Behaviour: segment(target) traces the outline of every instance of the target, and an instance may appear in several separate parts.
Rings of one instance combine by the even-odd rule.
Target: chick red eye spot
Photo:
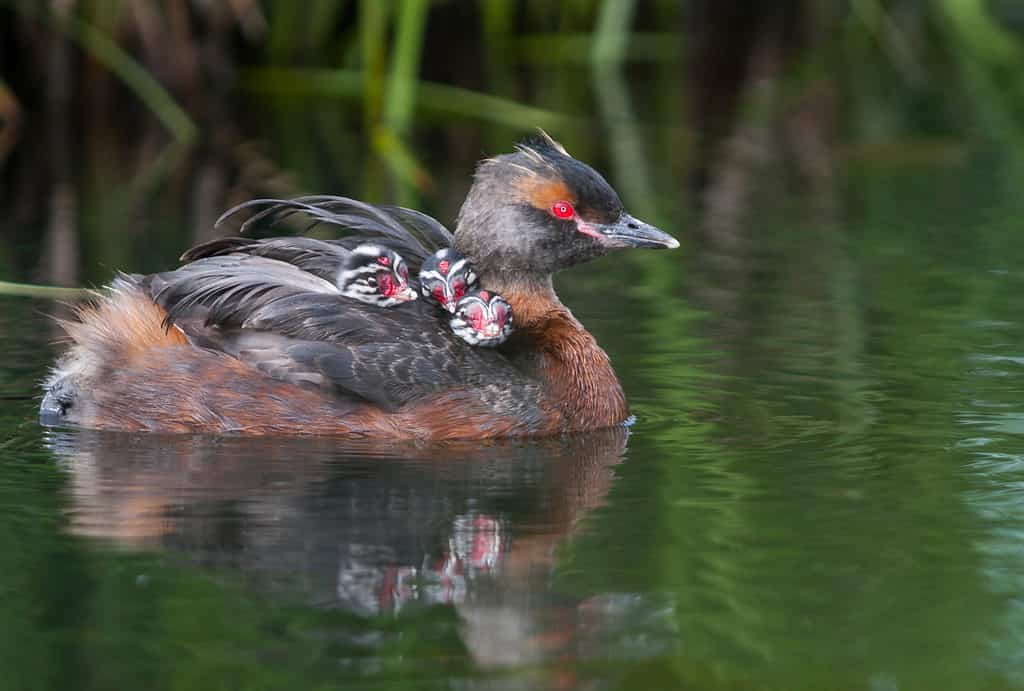
[[[389,257],[383,256],[377,258],[377,262],[382,265],[384,266],[388,266],[390,265],[390,261]]]
[[[576,214],[571,204],[565,201],[556,201],[551,208],[551,213],[557,218],[566,220],[571,218]]]
[[[490,299],[490,295],[487,290],[483,290],[479,291],[479,297],[485,301],[489,300]]]
[[[394,280],[390,274],[382,272],[378,279],[379,292],[383,294],[385,297],[389,297],[395,292],[396,288]]]
[[[483,331],[484,327],[484,320],[485,316],[482,310],[476,308],[469,313],[468,318],[473,329],[477,331]]]
[[[450,267],[450,262],[447,260],[441,260],[438,265],[438,269],[442,275],[447,275],[449,271]]]

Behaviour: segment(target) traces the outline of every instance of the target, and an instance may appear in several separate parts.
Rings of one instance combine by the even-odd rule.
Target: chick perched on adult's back
[[[441,249],[423,261],[419,274],[420,292],[429,301],[434,303],[452,315],[449,324],[455,334],[471,345],[487,347],[496,347],[507,339],[512,329],[512,311],[507,301],[492,291],[477,290],[479,280],[475,269],[467,258],[451,247]]]
[[[362,243],[349,249],[340,244],[306,237],[287,237],[263,239],[228,237],[208,242],[191,249],[182,256],[182,260],[192,262],[213,257],[248,255],[287,263],[334,284],[341,296],[379,307],[390,307],[416,299],[416,292],[410,284],[408,267],[403,257],[393,250],[378,244]],[[219,267],[219,263],[206,263],[207,268]]]
[[[512,332],[513,324],[512,308],[502,296],[487,290],[479,290],[466,295],[457,302],[449,324],[455,334],[471,345],[486,347],[495,347],[502,344]]]
[[[392,250],[376,245],[363,244],[354,248],[347,259],[340,267],[336,281],[342,295],[364,302],[382,307],[389,307],[416,299],[416,293],[409,283],[409,271],[402,257]]]
[[[423,260],[419,274],[420,292],[426,299],[431,300],[450,313],[455,313],[455,304],[468,293],[477,287],[478,277],[474,268],[467,258],[452,248],[446,246]]]

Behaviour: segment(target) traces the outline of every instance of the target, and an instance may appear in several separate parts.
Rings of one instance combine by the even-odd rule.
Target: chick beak
[[[459,302],[453,298],[455,297],[447,297],[445,301],[442,304],[442,308],[450,314],[454,314],[456,310],[456,303]]]
[[[417,299],[417,293],[410,285],[406,284],[401,290],[394,293],[392,298],[400,302],[405,302],[412,301]]]
[[[492,338],[497,337],[500,333],[500,328],[498,324],[494,322],[490,322],[484,326],[483,331],[484,337],[488,338]]]
[[[673,249],[680,247],[677,239],[655,227],[631,216],[627,212],[623,212],[614,223],[604,224],[589,224],[589,230],[596,231],[608,247],[654,248]]]

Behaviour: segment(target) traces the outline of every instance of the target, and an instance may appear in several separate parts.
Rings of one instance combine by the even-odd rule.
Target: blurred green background
[[[729,245],[733,240],[693,215],[716,205],[744,208],[766,161],[825,207],[850,161],[942,167],[975,144],[1019,150],[1024,119],[1024,7],[1011,0],[853,0],[849,2],[666,0],[473,1],[225,0],[217,2],[121,0],[1,0],[0,5],[0,209],[0,278],[71,285],[103,281],[115,265],[153,269],[205,234],[219,210],[250,197],[316,191],[422,207],[450,222],[479,157],[509,150],[513,142],[541,126],[609,176],[633,211],[696,241]]]

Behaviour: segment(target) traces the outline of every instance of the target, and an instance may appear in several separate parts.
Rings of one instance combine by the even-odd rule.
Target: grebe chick
[[[453,332],[470,345],[484,347],[495,347],[501,345],[512,332],[513,320],[511,305],[501,296],[488,290],[480,290],[469,293],[457,301],[454,306],[454,313],[449,322]]]
[[[466,294],[475,289],[478,283],[478,276],[469,260],[451,247],[441,249],[423,260],[419,275],[420,291],[425,298],[436,303],[443,309],[450,313],[455,313],[456,305]]]
[[[181,261],[194,262],[215,257],[240,257],[245,255],[284,262],[334,284],[341,295],[359,302],[380,307],[390,307],[416,299],[416,290],[410,285],[408,266],[402,256],[392,249],[373,243],[361,243],[349,249],[341,244],[305,237],[286,237],[263,239],[236,237],[226,237],[207,242],[193,248],[182,255]],[[199,265],[205,271],[225,268],[219,263],[206,262]]]
[[[363,244],[352,249],[348,257],[342,264],[337,275],[336,283],[342,295],[365,303],[383,307],[389,307],[416,299],[416,292],[409,283],[409,271],[402,257],[392,250],[378,245]]]

